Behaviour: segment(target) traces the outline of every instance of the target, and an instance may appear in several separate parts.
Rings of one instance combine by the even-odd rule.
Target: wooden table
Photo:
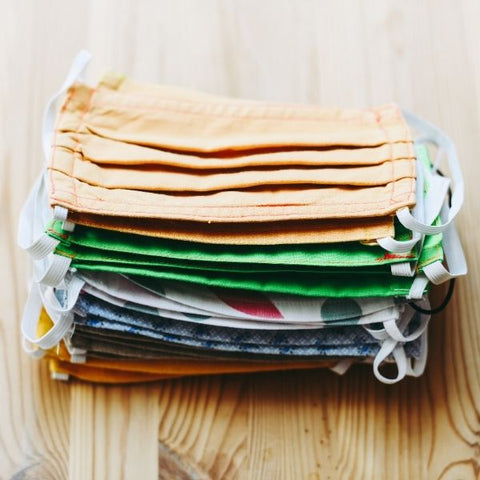
[[[480,4],[477,0],[451,1],[288,1],[161,1],[99,0],[90,2],[17,0],[1,2],[0,90],[1,94],[0,153],[1,245],[0,384],[0,479],[8,479],[350,479],[427,479],[457,480],[480,478],[480,392],[479,261],[480,169]],[[219,94],[274,100],[320,103],[327,106],[362,107],[395,101],[444,128],[457,144],[467,183],[467,200],[458,223],[469,263],[469,276],[460,280],[450,306],[431,321],[429,362],[425,376],[393,386],[378,384],[367,366],[353,368],[343,377],[324,371],[191,378],[133,387],[113,387],[52,381],[43,363],[32,360],[21,350],[20,321],[31,267],[25,255],[16,247],[16,229],[20,208],[43,163],[40,139],[42,110],[49,96],[60,86],[73,55],[84,46],[95,55],[87,79],[94,82],[104,69],[112,69],[141,80],[183,85]]]

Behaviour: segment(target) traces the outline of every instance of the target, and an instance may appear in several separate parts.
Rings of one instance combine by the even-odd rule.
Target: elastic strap
[[[68,216],[68,209],[64,207],[58,205],[54,207],[53,216],[53,218],[56,220],[62,221],[62,229],[66,231],[73,232],[76,225],[72,222],[67,220]]]
[[[42,224],[48,222],[49,213],[40,205],[43,200],[47,201],[47,196],[45,186],[45,174],[41,174],[37,179],[29,194],[25,203],[20,213],[17,237],[17,243],[24,251],[28,252],[34,260],[39,260],[46,257],[49,254],[54,251],[59,241],[45,234],[43,230],[44,224],[38,229],[38,223]],[[33,219],[37,219],[40,221],[35,223]]]
[[[427,328],[420,337],[420,354],[418,359],[411,359],[407,364],[407,375],[409,376],[418,377],[423,374],[425,369],[428,352],[428,339]]]
[[[20,247],[31,255],[34,261],[43,259],[53,252],[59,243],[59,241],[45,234],[43,230],[52,216],[48,208],[48,199],[46,191],[46,172],[39,176],[35,183],[20,214],[17,241]],[[47,104],[43,115],[42,140],[45,162],[48,162],[53,137],[55,118],[55,106],[57,101],[83,73],[91,58],[90,54],[86,51],[81,51],[74,59],[66,78],[60,90],[53,95]],[[64,225],[71,228],[73,224],[65,219]],[[34,219],[40,220],[34,225]],[[35,230],[37,225],[41,226]]]
[[[385,330],[390,338],[398,342],[409,342],[415,340],[421,336],[428,326],[430,315],[426,313],[420,315],[420,323],[418,327],[414,332],[407,336],[403,334],[406,325],[409,324],[415,313],[415,309],[409,307],[407,314],[405,324],[403,321],[400,329],[395,320],[390,320],[383,322]],[[423,299],[420,303],[421,308],[424,308],[426,312],[430,305],[427,299]]]
[[[407,373],[408,363],[406,355],[403,347],[398,345],[396,341],[389,339],[384,341],[379,351],[375,357],[373,363],[373,371],[376,378],[383,383],[388,384],[393,384],[403,379]],[[392,378],[384,376],[379,370],[380,365],[391,355],[392,355],[395,361],[397,369],[397,376]]]
[[[414,279],[411,286],[408,295],[405,297],[408,299],[421,299],[423,296],[426,288],[429,282],[429,280],[424,273],[419,273]]]
[[[442,245],[444,253],[444,257],[448,270],[441,261],[437,261],[427,266],[423,267],[423,271],[427,278],[433,283],[437,285],[466,274],[468,269],[465,257],[459,236],[454,223],[450,222],[443,234],[443,238]],[[448,216],[447,212],[449,211],[448,206],[445,204],[442,210],[442,216]]]
[[[70,87],[73,83],[82,77],[86,68],[92,57],[88,51],[82,50],[74,58],[69,71],[61,87],[49,100],[44,111],[43,117],[42,140],[45,161],[48,161],[49,156],[52,143],[55,120],[55,109],[56,103],[60,98]]]
[[[27,354],[33,358],[38,359],[44,357],[46,353],[46,351],[36,346],[31,344],[25,337],[22,337],[22,345],[23,349]]]
[[[18,243],[20,247],[28,252],[32,255],[34,262],[34,278],[36,282],[51,286],[55,286],[59,285],[70,267],[71,259],[57,254],[53,253],[59,242],[48,235],[44,232],[45,226],[52,220],[52,214],[51,210],[48,206],[48,200],[45,185],[45,174],[41,174],[38,178],[28,197],[20,215],[18,234]]]
[[[403,263],[399,263],[391,264],[390,269],[391,267],[391,272],[393,276],[412,277],[414,276],[416,269],[416,262],[401,262]]]
[[[422,132],[424,136],[422,140],[428,141],[435,144],[439,150],[435,167],[433,168],[438,168],[440,160],[446,155],[453,184],[451,202],[451,207],[447,218],[442,225],[432,225],[427,222],[421,222],[412,215],[408,208],[401,209],[397,213],[398,220],[407,228],[415,232],[426,234],[434,234],[442,232],[451,224],[460,210],[464,200],[464,182],[456,151],[455,146],[448,136],[441,130],[432,124],[409,112],[404,110],[403,113],[408,123]]]
[[[51,371],[51,376],[52,380],[63,381],[68,381],[70,377],[68,373],[61,372]]]
[[[64,279],[70,267],[71,262],[71,258],[55,254],[50,254],[48,258],[41,261],[37,261],[34,266],[34,278],[35,282],[52,287],[58,286]]]
[[[402,379],[407,375],[416,377],[422,374],[425,368],[427,353],[427,334],[428,324],[431,317],[428,313],[421,315],[419,327],[411,334],[406,337],[403,333],[414,316],[414,310],[411,308],[409,313],[400,320],[400,328],[394,320],[383,322],[384,328],[379,330],[375,330],[367,329],[374,337],[382,341],[381,347],[374,359],[373,366],[373,370],[377,379],[386,384],[392,384],[397,382]],[[393,378],[386,377],[380,372],[379,367],[391,354],[395,361],[397,369],[397,376]],[[420,338],[420,355],[418,359],[413,359],[407,358],[403,345],[406,342],[410,342]],[[422,306],[428,308],[430,303],[425,298],[421,303]]]
[[[374,329],[364,326],[364,328],[371,336],[377,340],[384,341],[390,338],[389,337],[389,336],[385,329],[386,328]]]
[[[412,250],[422,238],[421,234],[413,231],[411,240],[403,241],[396,240],[392,237],[387,237],[380,239],[377,241],[380,246],[389,252],[394,253],[406,253]],[[415,161],[416,169],[416,181],[415,185],[417,201],[412,213],[421,220],[423,220],[424,214],[424,185],[423,166],[419,160]]]
[[[71,341],[71,337],[72,331],[68,331],[70,332],[64,337],[64,343],[70,356],[70,363],[85,363],[87,358],[87,350],[78,348],[72,346]]]
[[[393,253],[407,253],[411,251],[416,245],[422,236],[418,232],[413,232],[412,238],[407,241],[402,241],[396,240],[391,237],[385,237],[377,240],[378,244],[387,251]]]
[[[25,340],[23,345],[34,346],[46,350],[51,348],[58,344],[72,326],[73,320],[73,314],[72,309],[76,302],[84,283],[79,277],[72,277],[68,285],[66,295],[66,302],[64,306],[61,305],[55,295],[54,289],[37,283],[32,283],[28,298],[25,307],[22,319],[22,333]],[[40,337],[37,337],[36,332],[38,321],[42,307],[42,304],[54,324],[50,330]]]

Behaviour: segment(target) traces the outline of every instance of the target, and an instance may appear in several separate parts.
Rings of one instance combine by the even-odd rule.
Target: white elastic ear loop
[[[45,355],[45,351],[37,346],[35,342],[31,342],[29,339],[33,337],[36,339],[35,331],[42,307],[41,299],[38,290],[38,285],[34,283],[30,287],[29,292],[22,316],[22,331],[23,335],[22,340],[22,344],[24,351],[34,358],[40,358]]]
[[[20,213],[17,237],[17,243],[23,250],[29,253],[34,260],[38,260],[44,258],[49,254],[54,251],[59,241],[45,234],[44,230],[45,226],[51,218],[51,213],[41,204],[47,202],[47,198],[45,186],[45,173],[42,173],[37,179],[27,198],[27,199]]]
[[[417,329],[406,337],[403,332],[414,316],[416,311],[411,307],[409,305],[404,318],[400,329],[395,320],[390,320],[383,322],[385,330],[390,338],[398,342],[410,342],[415,340],[421,336],[427,328],[431,315],[419,313],[420,317],[420,323]],[[430,309],[430,304],[426,298],[417,304],[424,309]]]
[[[406,298],[410,300],[413,299],[421,299],[423,296],[426,288],[429,283],[429,280],[424,273],[420,273],[415,276],[408,294]]]
[[[34,278],[35,282],[51,287],[55,287],[61,284],[70,267],[71,262],[71,258],[55,254],[50,254],[47,258],[35,261],[34,264]]]
[[[427,168],[421,156],[420,146],[421,142],[415,141],[415,147],[417,154],[417,176],[416,193],[417,203],[414,210],[415,217],[423,222],[432,223],[440,212],[441,205],[438,206],[439,201],[433,202],[432,197],[438,195],[432,192],[437,185],[432,180],[433,175],[429,174],[430,164]],[[420,255],[424,244],[425,236],[420,234],[414,233],[414,237],[421,235],[416,246],[418,253],[417,261],[409,261],[391,264],[391,272],[393,276],[414,277],[418,263],[418,258]],[[449,183],[444,177],[436,176],[446,181],[447,185],[446,189],[441,197],[442,199],[446,198]],[[425,184],[428,184],[428,192],[424,194]]]
[[[389,252],[394,253],[406,253],[411,251],[422,238],[421,234],[417,232],[412,232],[412,237],[410,240],[402,241],[396,240],[392,237],[386,237],[377,240],[377,243],[383,248]],[[424,187],[423,166],[421,165],[419,160],[415,161],[416,167],[416,182],[415,186],[416,194],[416,204],[413,209],[414,215],[422,220],[424,215],[423,193]]]
[[[389,339],[384,341],[379,351],[374,359],[373,366],[373,371],[376,378],[383,383],[388,384],[393,384],[403,379],[407,375],[408,363],[407,358],[403,347],[398,345],[396,341]],[[397,371],[397,375],[393,378],[386,377],[380,373],[379,368],[383,362],[391,353],[396,363]]]
[[[393,253],[407,253],[411,251],[416,245],[422,236],[417,232],[413,232],[411,240],[402,241],[396,240],[391,237],[385,237],[377,240],[378,244],[387,251]]]
[[[445,133],[435,126],[408,111],[404,110],[403,113],[408,123],[422,132],[425,138],[436,144],[441,151],[445,151],[454,187],[452,189],[451,207],[447,220],[441,225],[432,225],[421,222],[414,218],[407,208],[401,210],[397,212],[397,217],[402,224],[410,230],[425,234],[434,234],[442,232],[450,225],[460,210],[464,200],[464,182],[455,147],[453,143]]]
[[[34,260],[38,260],[44,258],[54,251],[59,241],[45,234],[43,230],[48,222],[53,217],[49,211],[46,215],[45,206],[40,205],[42,201],[48,204],[48,200],[46,192],[46,173],[44,172],[37,180],[34,185],[20,214],[17,240],[20,247],[31,255]],[[55,105],[57,101],[68,89],[83,73],[91,58],[91,54],[86,51],[81,51],[74,59],[63,84],[59,91],[53,95],[47,104],[43,115],[42,138],[42,144],[44,155],[45,163],[48,162],[53,136],[55,120]],[[39,212],[43,212],[41,218],[40,229],[34,230],[32,219],[39,218]],[[69,221],[66,226],[71,226]]]
[[[464,253],[459,236],[453,221],[443,233],[442,245],[446,264],[448,265],[448,269],[443,265],[441,261],[437,261],[422,268],[426,277],[433,283],[438,285],[459,276],[466,275],[468,269]],[[442,210],[442,217],[448,217],[448,206],[445,204]]]
[[[36,346],[31,344],[25,337],[22,337],[22,346],[24,351],[31,357],[37,359],[44,357],[46,353],[46,351]]]
[[[60,284],[68,270],[71,262],[70,258],[58,255],[53,253],[59,241],[46,234],[44,230],[46,225],[52,220],[52,212],[48,205],[48,200],[45,185],[45,172],[39,176],[21,212],[18,233],[18,245],[32,255],[34,262],[34,278],[36,282],[51,286],[56,286]]]
[[[407,375],[415,377],[422,375],[425,369],[428,352],[428,328],[423,333],[420,338],[420,355],[418,359],[410,359],[407,365]]]
[[[23,315],[22,320],[22,333],[28,344],[47,350],[57,345],[70,329],[73,322],[73,314],[72,309],[76,302],[84,283],[79,277],[72,277],[67,287],[67,302],[65,306],[61,306],[51,287],[46,287],[37,283],[32,284]],[[46,333],[40,337],[37,337],[36,330],[41,309],[42,304],[55,325]]]
[[[60,89],[50,98],[44,111],[43,119],[42,140],[45,161],[48,161],[52,142],[55,122],[55,105],[58,100],[70,87],[77,80],[82,77],[86,68],[92,57],[88,51],[82,50],[77,54],[72,62],[70,69]]]

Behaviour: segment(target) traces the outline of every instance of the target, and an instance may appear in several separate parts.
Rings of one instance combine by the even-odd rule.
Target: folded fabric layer
[[[230,223],[211,223],[149,219],[125,218],[114,216],[69,212],[68,217],[70,221],[76,224],[92,227],[147,236],[196,242],[217,244],[268,245],[343,242],[354,241],[375,241],[380,238],[395,236],[394,223],[391,216],[356,219],[349,219],[348,224],[338,220],[332,220],[272,221],[267,224],[259,222],[246,224]]]
[[[331,322],[355,318],[361,323],[362,318],[396,307],[400,307],[405,301],[401,298],[379,297],[359,298],[354,300],[350,298],[302,297],[286,294],[264,294],[257,292],[204,287],[181,282],[165,281],[143,286],[121,275],[104,272],[87,273],[82,271],[81,277],[87,282],[83,289],[90,287],[122,302],[124,306],[141,305],[144,309],[181,312],[194,320],[203,322],[208,317],[214,316],[230,319],[254,320],[290,323],[299,323],[312,321]]]
[[[347,277],[343,275],[335,274],[292,272],[260,273],[256,272],[254,276],[248,273],[237,272],[233,275],[226,272],[211,272],[207,271],[178,269],[167,267],[155,268],[150,266],[146,269],[139,266],[107,264],[102,265],[77,262],[76,266],[79,270],[96,271],[120,272],[134,277],[136,282],[155,288],[154,283],[157,279],[182,281],[200,285],[215,287],[250,290],[271,293],[286,293],[306,296],[341,297],[398,296],[407,296],[412,285],[412,278],[406,277],[392,277],[388,271],[383,273],[367,272],[358,276],[362,283],[353,276]]]
[[[161,317],[209,325],[254,329],[271,329],[275,330],[317,328],[322,328],[328,326],[345,326],[355,324],[363,325],[398,319],[403,309],[403,304],[399,300],[391,306],[380,309],[381,303],[375,297],[372,302],[356,301],[352,299],[339,300],[323,299],[322,306],[308,313],[308,306],[298,302],[299,308],[295,311],[293,304],[290,308],[293,312],[292,317],[287,320],[274,303],[267,298],[261,298],[255,293],[236,303],[233,296],[219,294],[218,303],[221,310],[222,297],[231,303],[231,309],[236,306],[243,317],[234,317],[211,312],[191,313],[191,308],[183,305],[170,309],[153,307],[136,301],[127,301],[120,297],[111,295],[86,283],[84,287],[85,292],[111,304],[136,312],[147,313]],[[362,314],[361,303],[366,310],[378,308],[370,313]],[[153,295],[151,303],[157,303]],[[159,296],[160,303],[165,299]],[[262,315],[267,318],[258,319]]]
[[[285,168],[280,170],[276,167],[269,168],[259,167],[247,171],[238,169],[226,171],[220,170],[198,170],[176,169],[161,167],[128,167],[112,165],[102,166],[80,159],[69,151],[61,149],[57,152],[53,169],[89,184],[109,188],[150,191],[179,192],[204,192],[245,189],[255,187],[289,187],[297,185],[317,185],[321,186],[334,185],[348,185],[360,187],[382,185],[405,178],[415,177],[414,159],[401,159],[393,162],[386,162],[372,166],[343,168],[317,168],[307,167]]]
[[[199,196],[186,196],[122,189],[110,189],[91,185],[51,168],[50,173],[51,190],[50,195],[51,206],[58,205],[76,212],[101,215],[196,221],[201,222],[239,222],[239,223],[281,220],[359,218],[391,215],[401,208],[414,205],[415,201],[414,178],[403,178],[384,185],[364,188],[342,188],[338,187],[281,189],[256,191],[225,191]]]
[[[266,147],[311,146],[319,147],[332,146],[375,146],[387,143],[411,141],[410,131],[397,105],[389,105],[367,110],[328,109],[307,105],[280,104],[250,101],[210,96],[187,90],[158,86],[154,94],[137,93],[134,89],[124,92],[120,89],[124,79],[118,77],[114,82],[107,80],[99,84],[96,90],[80,83],[71,87],[61,111],[58,130],[83,133],[92,132],[100,136],[132,144],[158,147],[182,151],[210,152],[228,150],[243,150]]]
[[[319,167],[362,166],[370,166],[403,159],[414,159],[415,157],[411,142],[387,143],[373,147],[354,148],[333,146],[327,149],[323,148],[276,147],[238,151],[233,150],[210,153],[195,153],[146,147],[98,136],[91,132],[80,133],[67,128],[66,131],[57,130],[54,148],[74,153],[83,159],[99,165],[128,166],[161,166],[203,171],[205,169],[222,170],[250,168],[315,166]]]
[[[48,234],[60,241],[55,253],[72,258],[73,264],[86,263],[134,264],[139,266],[168,267],[187,269],[238,272],[314,271],[348,273],[367,267],[374,271],[384,271],[388,265],[403,262],[413,262],[419,260],[418,253],[415,249],[404,253],[392,254],[377,246],[370,246],[352,242],[340,244],[310,245],[285,245],[281,250],[269,246],[255,247],[221,245],[215,246],[183,242],[168,241],[161,239],[157,240],[119,233],[112,233],[98,229],[87,229],[79,227],[71,234],[62,230],[49,229]],[[422,251],[422,266],[444,259],[441,244],[441,234],[426,237]],[[60,226],[58,221],[56,228]]]
[[[134,312],[117,307],[89,296],[81,295],[74,309],[80,314],[75,317],[75,328],[84,334],[91,329],[99,329],[104,332],[110,331],[131,337],[139,336],[160,342],[162,346],[175,345],[195,348],[196,353],[202,349],[249,354],[303,356],[334,356],[342,357],[373,356],[377,354],[379,349],[378,341],[361,326],[354,324],[347,327],[331,327],[327,329],[279,331],[265,330],[255,330],[226,327],[211,326],[200,323],[192,323],[164,318],[144,313]],[[418,356],[419,345],[410,343],[408,347],[411,355]],[[409,324],[415,326],[420,319],[418,311]]]
[[[75,258],[81,247],[98,250],[103,258],[116,254],[125,254],[129,258],[138,258],[145,257],[181,260],[186,266],[194,262],[207,262],[211,264],[227,263],[229,270],[232,264],[253,264],[284,265],[314,267],[357,267],[387,264],[418,259],[417,251],[413,250],[405,253],[389,254],[381,246],[369,246],[356,242],[325,244],[285,244],[279,249],[278,245],[258,246],[251,246],[224,244],[212,245],[192,242],[153,238],[96,228],[77,226],[73,232],[63,231],[61,222],[57,221],[50,226],[46,233],[60,241],[59,249]],[[437,248],[441,251],[441,234],[427,238],[426,248]],[[399,241],[407,240],[411,237],[401,225],[397,225],[398,233],[396,237]]]

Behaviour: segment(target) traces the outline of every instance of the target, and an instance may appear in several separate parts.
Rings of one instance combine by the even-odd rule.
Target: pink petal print
[[[260,317],[266,319],[283,319],[283,316],[274,304],[265,296],[257,292],[250,292],[247,294],[243,293],[239,295],[234,292],[229,292],[224,290],[212,288],[213,291],[219,299],[232,308],[243,313],[256,317]]]

